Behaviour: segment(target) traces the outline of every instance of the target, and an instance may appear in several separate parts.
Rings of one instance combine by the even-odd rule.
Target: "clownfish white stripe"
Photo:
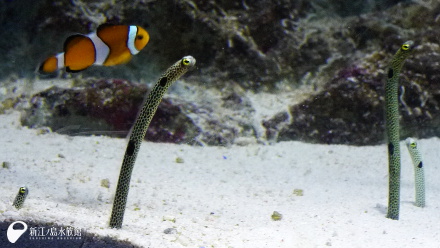
[[[53,73],[60,69],[65,68],[67,72],[78,72],[84,70],[93,65],[112,66],[126,63],[130,60],[132,56],[137,54],[146,46],[149,41],[149,35],[147,31],[140,26],[128,25],[114,25],[102,24],[96,31],[86,35],[80,34],[73,35],[67,38],[64,44],[64,52],[48,58],[40,65],[39,72],[44,73]]]
[[[135,46],[135,41],[137,34],[137,30],[138,30],[136,26],[129,26],[129,30],[127,42],[127,46],[130,51],[132,55],[137,55],[135,54],[139,53],[139,49],[138,51]]]
[[[95,51],[95,61],[94,65],[103,65],[107,58],[110,52],[110,48],[97,36],[96,32],[86,35],[91,39],[94,45]]]
[[[56,55],[57,63],[58,68],[63,68],[64,66],[64,53],[58,53],[60,54]]]

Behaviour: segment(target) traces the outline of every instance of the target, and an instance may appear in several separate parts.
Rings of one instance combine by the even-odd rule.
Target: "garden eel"
[[[411,54],[413,43],[412,41],[406,41],[397,52],[392,59],[390,66],[388,70],[387,79],[385,86],[385,101],[386,123],[386,131],[388,139],[388,149],[389,171],[389,193],[387,218],[395,220],[399,220],[400,196],[400,173],[401,169],[400,160],[400,148],[399,121],[398,98],[398,82],[400,73],[406,58]]]
[[[14,200],[13,205],[15,207],[18,209],[21,209],[27,196],[29,192],[28,188],[26,187],[20,187],[18,192]]]
[[[418,148],[417,141],[412,138],[407,138],[406,141],[406,145],[413,162],[414,166],[415,180],[415,205],[419,207],[425,207],[425,183],[424,172],[421,154]]]
[[[110,228],[121,228],[123,220],[130,183],[131,176],[135,161],[142,142],[146,134],[146,132],[162,98],[168,87],[195,65],[196,61],[192,56],[185,56],[170,67],[160,78],[154,86],[143,105],[135,122],[132,129],[122,164],[118,182],[112,211],[110,221]]]

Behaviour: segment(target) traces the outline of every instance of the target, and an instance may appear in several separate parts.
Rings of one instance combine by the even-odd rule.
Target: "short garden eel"
[[[29,192],[28,188],[26,187],[20,187],[18,192],[14,200],[13,205],[15,207],[18,209],[21,209],[27,196]]]
[[[196,60],[191,56],[185,56],[169,68],[167,70],[159,79],[149,94],[141,109],[132,129],[122,164],[118,182],[112,211],[110,221],[110,228],[121,228],[126,205],[132,171],[141,144],[146,134],[146,132],[162,98],[168,87],[183,75],[191,68],[195,66]]]
[[[406,140],[406,144],[414,165],[415,181],[415,205],[419,207],[425,207],[425,182],[423,165],[421,153],[420,153],[417,142],[412,138],[407,138]]]
[[[406,59],[411,53],[413,45],[413,41],[406,41],[393,57],[387,74],[387,80],[385,86],[385,97],[386,127],[386,131],[388,139],[388,149],[389,171],[389,193],[387,218],[395,220],[399,220],[400,196],[400,173],[401,169],[400,156],[400,146],[399,121],[398,98],[398,83],[400,72]]]

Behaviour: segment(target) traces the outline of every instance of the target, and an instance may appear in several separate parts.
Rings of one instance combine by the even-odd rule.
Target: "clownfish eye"
[[[185,58],[182,60],[182,64],[185,65],[189,65],[190,64],[190,60]]]
[[[143,39],[143,35],[138,35],[137,34],[136,39],[142,40]]]

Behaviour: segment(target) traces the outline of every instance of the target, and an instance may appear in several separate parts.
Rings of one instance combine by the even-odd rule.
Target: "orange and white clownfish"
[[[67,38],[64,44],[64,52],[48,58],[39,66],[39,73],[52,73],[65,67],[67,72],[78,72],[83,70],[92,65],[96,65],[111,66],[126,63],[131,59],[132,55],[136,54],[145,47],[149,40],[149,35],[147,31],[139,26],[129,25],[113,25],[105,24],[98,27],[97,31],[87,35],[79,34],[73,35]]]

